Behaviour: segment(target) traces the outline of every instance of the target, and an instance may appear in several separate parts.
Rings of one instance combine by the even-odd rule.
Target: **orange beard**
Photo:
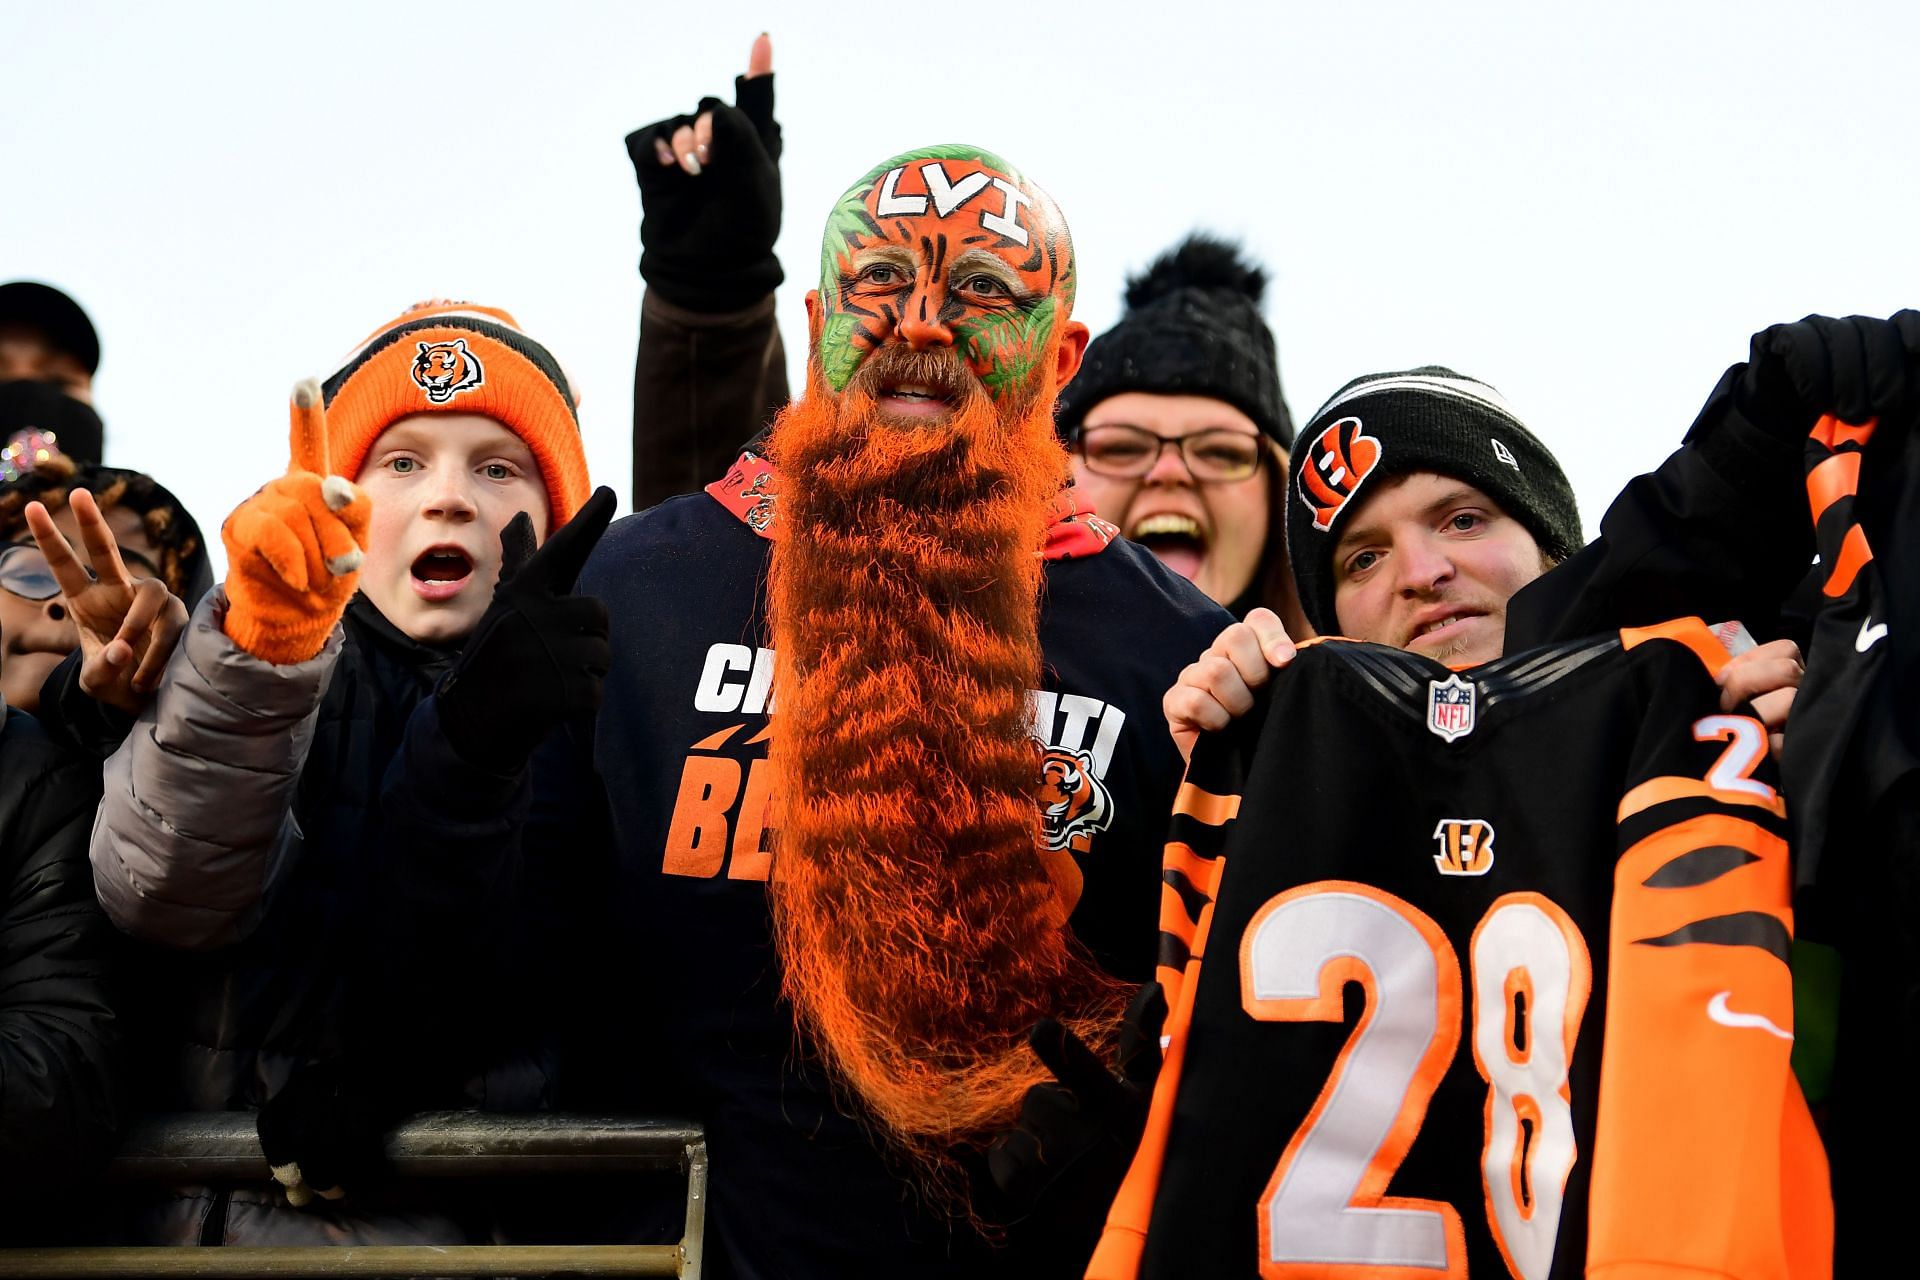
[[[920,1167],[936,1196],[957,1193],[953,1149],[1013,1123],[1026,1088],[1050,1076],[1024,1042],[1035,1020],[1054,1015],[1101,1051],[1111,1042],[1126,996],[1074,940],[1040,855],[1039,752],[1031,735],[1028,691],[1039,684],[1038,602],[1049,505],[1070,472],[1052,427],[1053,386],[1002,412],[949,352],[921,356],[886,348],[872,355],[838,402],[812,388],[776,421],[769,450],[781,473],[782,536],[774,544],[769,586],[778,703],[769,746],[778,841],[770,895],[786,993],[805,1032],[875,1125]],[[878,374],[904,362],[931,384],[963,394],[945,423],[906,426],[878,418],[872,393]]]

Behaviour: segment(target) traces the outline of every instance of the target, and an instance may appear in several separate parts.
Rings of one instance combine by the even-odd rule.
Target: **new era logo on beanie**
[[[1493,387],[1436,365],[1411,370],[1370,375],[1349,382],[1318,410],[1303,434],[1308,443],[1292,454],[1287,519],[1288,552],[1303,608],[1320,634],[1338,633],[1332,559],[1341,531],[1353,513],[1386,479],[1422,471],[1460,479],[1478,488],[1526,528],[1549,559],[1563,560],[1583,543],[1573,490],[1555,459]]]
[[[562,368],[547,349],[525,334],[508,311],[461,302],[419,303],[368,336],[323,385],[334,472],[355,478],[379,435],[397,420],[422,412],[472,413],[497,420],[527,443],[540,469],[555,527],[569,519],[587,499],[590,485],[573,390]]]

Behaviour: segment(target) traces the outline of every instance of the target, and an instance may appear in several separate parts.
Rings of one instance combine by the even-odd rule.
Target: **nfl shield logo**
[[[1428,729],[1450,743],[1472,732],[1475,726],[1476,710],[1476,687],[1455,674],[1444,681],[1429,681]]]

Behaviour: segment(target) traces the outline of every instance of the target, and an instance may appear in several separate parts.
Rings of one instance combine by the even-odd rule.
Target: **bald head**
[[[1058,337],[1072,350],[1060,382],[1077,366],[1086,331],[1069,320],[1076,284],[1071,238],[1057,205],[1004,159],[980,148],[951,144],[902,153],[875,166],[845,191],[829,215],[823,239],[820,289],[809,300],[813,338],[813,368],[833,394],[841,392],[870,353],[895,342],[916,350],[947,348],[959,353],[990,395],[1001,399],[1030,387]]]

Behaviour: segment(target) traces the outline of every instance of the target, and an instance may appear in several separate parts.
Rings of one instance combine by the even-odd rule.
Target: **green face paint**
[[[977,148],[949,144],[899,155],[870,171],[841,196],[829,217],[823,241],[819,303],[823,317],[816,355],[821,376],[835,393],[841,393],[869,352],[892,341],[954,346],[996,399],[1017,391],[1032,381],[1055,331],[1071,311],[1075,279],[1070,235],[1052,200],[999,157]]]

